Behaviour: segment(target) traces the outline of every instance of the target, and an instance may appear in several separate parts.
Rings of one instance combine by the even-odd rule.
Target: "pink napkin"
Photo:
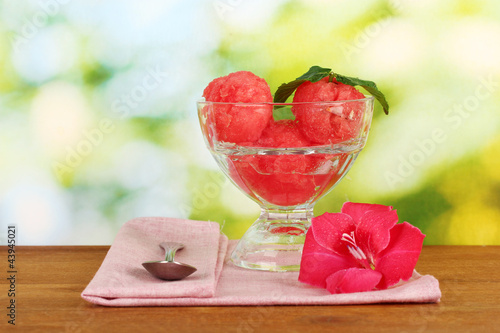
[[[227,237],[220,233],[219,223],[214,222],[196,221],[168,218],[155,218],[147,217],[134,219],[123,225],[97,273],[83,292],[82,297],[87,301],[98,304],[121,305],[147,305],[149,300],[180,297],[214,297],[228,243]],[[177,281],[163,281],[152,276],[143,268],[142,263],[146,261],[157,260],[164,260],[164,250],[159,247],[159,243],[165,241],[180,242],[186,247],[176,253],[175,260],[197,267],[197,271],[187,278]]]
[[[309,286],[298,281],[298,272],[277,273],[244,269],[234,266],[229,260],[230,254],[238,241],[230,241],[226,254],[227,238],[219,233],[217,224],[195,221],[144,218],[131,221],[122,228],[97,274],[82,294],[83,298],[92,303],[108,306],[211,306],[234,305],[319,305],[385,303],[429,303],[439,302],[441,295],[438,280],[429,275],[422,276],[415,272],[411,279],[387,290],[333,295],[324,289]],[[196,260],[196,254],[211,262],[197,277],[197,272],[185,280],[169,282],[154,279],[139,265],[142,261],[150,259],[138,254],[142,248],[160,242],[163,238],[185,242],[186,248],[178,253],[178,260],[195,266],[204,264]],[[172,239],[173,227],[181,239]],[[159,251],[155,254],[151,251],[147,255],[160,255]]]

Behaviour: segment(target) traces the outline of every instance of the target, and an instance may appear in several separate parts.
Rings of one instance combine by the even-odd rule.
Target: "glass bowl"
[[[312,218],[314,204],[331,190],[347,174],[367,140],[373,112],[373,97],[348,101],[297,103],[226,103],[197,101],[199,121],[207,147],[223,172],[236,186],[261,207],[261,214],[244,235],[231,255],[231,259],[235,265],[246,268],[273,271],[290,271],[299,270],[304,239]],[[270,126],[279,127],[281,132],[271,130]]]

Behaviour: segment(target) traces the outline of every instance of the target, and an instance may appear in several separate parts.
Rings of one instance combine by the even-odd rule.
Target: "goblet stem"
[[[280,210],[282,209],[271,209],[261,208],[261,214],[258,220],[277,221],[281,223],[285,221],[289,222],[296,221],[302,223],[310,223],[313,216],[313,210],[312,206],[301,209],[293,209],[285,210],[287,209]]]
[[[313,205],[300,208],[288,209],[273,209],[262,207],[261,213],[259,217],[247,231],[236,247],[232,254],[231,259],[235,265],[246,268],[274,271],[294,271],[299,270],[303,244],[305,240],[305,235],[310,225],[313,214]]]

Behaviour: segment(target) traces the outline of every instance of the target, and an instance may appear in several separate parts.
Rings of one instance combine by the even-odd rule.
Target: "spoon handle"
[[[184,248],[184,245],[179,243],[173,242],[162,242],[159,246],[165,250],[165,261],[172,262],[174,261],[175,254],[177,250]]]

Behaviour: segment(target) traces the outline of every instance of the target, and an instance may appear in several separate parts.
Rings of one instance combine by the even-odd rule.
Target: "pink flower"
[[[401,280],[406,281],[411,277],[421,251],[424,237],[420,230],[406,222],[397,225],[398,217],[396,211],[391,206],[345,202],[340,213],[326,213],[312,219],[312,224],[306,235],[303,251],[299,276],[299,281],[326,289],[332,293],[344,293],[361,292],[376,289],[384,289],[397,283]]]

